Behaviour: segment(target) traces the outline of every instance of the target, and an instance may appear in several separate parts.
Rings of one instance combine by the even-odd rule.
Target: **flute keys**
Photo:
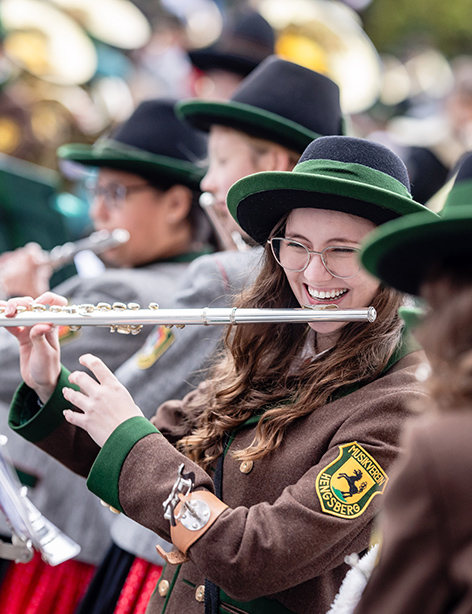
[[[102,311],[108,311],[112,308],[110,304],[105,302],[99,302],[97,305],[97,310]]]
[[[95,306],[92,304],[80,304],[78,307],[78,312],[81,313],[93,313],[95,310]]]

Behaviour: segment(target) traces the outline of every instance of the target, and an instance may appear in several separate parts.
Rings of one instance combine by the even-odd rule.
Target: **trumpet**
[[[236,325],[248,323],[293,323],[328,322],[346,322],[359,321],[374,322],[377,314],[374,307],[354,309],[339,309],[336,305],[306,306],[299,308],[212,308],[206,307],[202,309],[159,309],[158,303],[150,303],[147,309],[142,309],[138,303],[125,304],[117,302],[112,305],[105,303],[62,306],[49,306],[33,302],[30,307],[19,306],[15,317],[5,317],[4,312],[5,308],[0,306],[0,327],[32,326],[39,323],[67,326],[76,331],[83,326],[110,326],[110,331],[125,334],[138,334],[145,325],[163,325],[170,328],[174,325],[179,328],[189,325]]]
[[[76,254],[85,250],[89,250],[96,254],[99,254],[109,249],[125,243],[129,240],[129,232],[124,229],[114,229],[112,232],[104,229],[92,233],[87,237],[74,242],[68,242],[62,245],[57,246],[48,252],[46,252],[47,262],[54,270],[59,269],[72,261]]]
[[[203,192],[199,198],[199,203],[201,207],[207,215],[221,243],[221,247],[225,250],[232,251],[245,251],[250,248],[245,242],[240,233],[236,231],[230,232],[222,222],[214,208],[215,198],[210,192]]]

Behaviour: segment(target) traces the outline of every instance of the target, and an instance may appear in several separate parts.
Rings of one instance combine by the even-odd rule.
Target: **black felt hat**
[[[406,166],[393,151],[378,143],[359,138],[342,136],[330,136],[317,139],[308,146],[293,171],[273,171],[256,173],[239,180],[230,189],[227,196],[228,209],[246,233],[259,243],[264,243],[277,223],[291,210],[299,208],[316,208],[340,211],[368,219],[378,225],[398,217],[415,212],[429,210],[412,199]]]
[[[361,255],[364,266],[375,275],[390,285],[410,294],[419,295],[420,287],[432,265],[450,258],[457,258],[471,263],[472,255],[472,153],[468,153],[462,161],[452,188],[439,215],[434,217],[417,214],[406,219],[390,223],[372,234],[366,242]]]
[[[182,184],[197,189],[204,172],[200,162],[206,155],[206,137],[199,132],[177,118],[174,112],[176,99],[156,99],[142,102],[126,122],[122,125],[108,138],[97,141],[93,146],[82,144],[69,144],[58,148],[58,156],[63,159],[75,161],[88,166],[113,168],[144,176],[150,180],[154,178],[157,183],[161,181]]]
[[[238,87],[229,101],[217,102],[194,99],[179,102],[176,107],[177,114],[201,130],[208,131],[212,125],[216,124],[230,127],[253,136],[269,140],[301,153],[311,141],[322,135],[339,135],[343,133],[344,122],[341,110],[339,88],[331,79],[307,68],[273,55],[262,62]]]
[[[275,38],[273,30],[269,23],[257,12],[250,9],[233,13],[217,41],[209,47],[188,52],[192,64],[204,72],[213,69],[225,70],[245,77],[263,60],[274,52]]]

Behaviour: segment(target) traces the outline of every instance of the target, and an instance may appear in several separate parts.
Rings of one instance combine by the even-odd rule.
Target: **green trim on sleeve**
[[[128,454],[138,441],[150,434],[159,432],[144,416],[135,416],[127,420],[118,426],[108,438],[97,456],[88,476],[87,483],[88,489],[109,505],[122,512],[119,497],[119,479],[122,467]]]
[[[24,383],[20,385],[14,395],[10,409],[8,424],[14,431],[32,443],[36,443],[44,439],[60,427],[65,420],[63,412],[70,404],[63,398],[62,390],[65,386],[79,390],[78,387],[72,385],[68,379],[70,372],[62,367],[56,387],[50,399],[43,405],[39,407],[37,394]]]

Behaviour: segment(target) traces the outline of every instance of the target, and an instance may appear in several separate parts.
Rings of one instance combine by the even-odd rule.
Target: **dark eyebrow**
[[[331,238],[325,243],[335,245],[346,243],[358,243],[358,241],[346,238],[339,238],[333,237],[335,238]],[[290,238],[305,241],[309,243],[311,243],[311,241],[306,237],[300,234],[295,233],[289,235],[288,238]]]

